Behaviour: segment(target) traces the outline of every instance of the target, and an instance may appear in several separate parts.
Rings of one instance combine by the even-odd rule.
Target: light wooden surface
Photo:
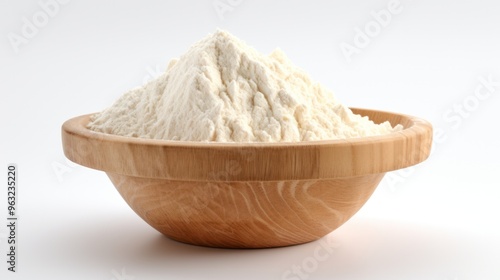
[[[85,127],[89,119],[89,115],[74,118],[64,123],[62,129],[62,136],[64,152],[69,159],[84,166],[113,173],[142,177],[178,180],[242,181],[295,180],[336,178],[358,176],[395,170],[416,164],[426,159],[429,155],[432,139],[432,127],[428,122],[415,117],[373,110],[353,109],[353,111],[368,116],[376,122],[388,120],[393,124],[401,124],[407,129],[389,135],[341,140],[291,143],[208,143],[156,140],[125,137],[94,132]]]
[[[63,148],[66,156],[71,160],[85,166],[105,171],[121,195],[135,212],[155,229],[175,240],[198,245],[234,248],[260,248],[293,245],[315,240],[327,234],[341,225],[360,209],[370,196],[386,172],[416,164],[426,159],[430,152],[432,137],[432,127],[428,122],[414,117],[370,110],[354,109],[358,113],[368,116],[376,122],[389,120],[393,125],[400,123],[405,127],[404,131],[381,136],[344,140],[291,143],[267,143],[246,144],[181,142],[131,138],[92,132],[85,127],[89,119],[89,115],[74,118],[64,123],[62,129]]]
[[[215,247],[236,248],[261,248],[293,245],[313,241],[322,237],[339,227],[356,213],[372,194],[384,174],[376,174],[357,177],[320,180],[272,181],[264,182],[201,182],[179,181],[133,177],[111,173],[107,173],[116,188],[132,209],[150,225],[171,239],[191,244]]]

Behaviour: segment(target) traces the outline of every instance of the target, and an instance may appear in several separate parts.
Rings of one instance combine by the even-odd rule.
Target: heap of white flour
[[[367,118],[355,114],[337,100],[331,92],[313,80],[302,70],[293,65],[281,51],[277,50],[267,56],[261,54],[232,35],[220,30],[193,45],[183,56],[170,62],[166,72],[142,87],[133,89],[125,94],[109,108],[92,116],[88,127],[94,131],[125,136],[171,140],[195,141],[236,142],[291,142],[348,138],[386,134],[403,128],[399,125],[394,128],[388,123],[376,124]]]

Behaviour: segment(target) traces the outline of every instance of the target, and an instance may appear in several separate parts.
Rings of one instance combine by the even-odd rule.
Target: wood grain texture
[[[343,140],[332,140],[291,143],[212,143],[190,142],[144,139],[112,135],[90,131],[86,127],[89,120],[89,115],[82,116],[69,120],[62,125],[62,136],[64,153],[70,160],[88,167],[114,173],[140,177],[169,179],[173,180],[216,181],[277,181],[323,179],[359,176],[390,171],[414,165],[426,159],[430,152],[432,137],[432,126],[427,122],[418,118],[399,114],[363,109],[352,109],[357,113],[368,116],[376,122],[388,120],[394,125],[400,123],[406,128],[402,131],[381,136],[366,137]]]
[[[91,131],[86,128],[90,114],[65,121],[62,128],[62,138],[64,153],[72,161],[91,168],[105,171],[122,196],[136,213],[157,230],[175,240],[198,245],[238,248],[256,248],[292,245],[312,241],[327,234],[347,221],[368,199],[386,172],[414,165],[426,159],[430,153],[432,138],[432,126],[427,122],[418,118],[399,114],[363,109],[352,109],[357,113],[367,116],[376,122],[390,121],[393,125],[402,124],[406,129],[388,135],[341,140],[301,142],[297,143],[205,143],[143,139],[105,134]]]
[[[205,246],[235,248],[261,248],[294,245],[312,241],[322,237],[339,227],[358,211],[371,195],[384,174],[377,174],[348,178],[321,180],[269,181],[229,182],[203,182],[175,181],[164,179],[154,179],[107,173],[121,195],[135,212],[150,225],[168,237],[181,242]]]

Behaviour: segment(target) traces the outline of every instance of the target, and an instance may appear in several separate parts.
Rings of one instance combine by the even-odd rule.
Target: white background
[[[1,225],[0,279],[203,279],[333,279],[416,279],[461,280],[500,279],[500,214],[498,116],[500,89],[499,82],[482,101],[473,95],[482,78],[500,81],[500,4],[496,1],[461,1],[401,0],[399,9],[385,26],[376,25],[372,13],[388,8],[389,0],[339,1],[239,1],[234,0],[174,1],[94,1],[72,0],[47,14],[40,5],[50,0],[26,1],[0,0],[0,165],[5,172],[8,163],[17,163],[19,170],[19,230],[18,273],[7,272],[5,264],[7,228]],[[285,248],[258,250],[222,250],[185,245],[167,239],[144,223],[125,203],[104,174],[66,161],[61,150],[60,126],[68,118],[104,109],[127,90],[154,77],[164,70],[169,59],[180,55],[191,45],[218,27],[227,30],[265,54],[279,46],[298,65],[333,91],[346,105],[393,111],[419,116],[432,122],[439,134],[431,158],[416,167],[388,174],[366,205],[347,223],[322,240],[334,245],[326,260],[313,259],[320,242]],[[356,28],[363,30],[367,26],[373,28],[369,42],[355,44]],[[6,187],[2,187],[0,204],[3,222],[6,216]],[[342,52],[341,44],[359,47],[357,53],[347,56]],[[213,3],[230,5],[227,11],[217,13]],[[37,25],[23,35],[24,19]],[[304,274],[287,274],[295,265]],[[462,116],[453,110],[466,104]]]

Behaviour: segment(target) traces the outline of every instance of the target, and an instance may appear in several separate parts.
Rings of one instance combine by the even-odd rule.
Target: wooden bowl
[[[234,248],[256,248],[286,246],[313,241],[322,237],[339,227],[358,211],[371,195],[386,172],[410,166],[423,161],[429,156],[432,139],[432,128],[429,123],[416,117],[380,111],[361,109],[352,109],[356,113],[367,116],[377,123],[388,120],[392,125],[402,124],[405,129],[388,135],[339,140],[290,143],[209,143],[157,140],[118,136],[95,132],[86,128],[90,114],[67,120],[62,127],[62,140],[65,155],[72,161],[91,168],[105,171],[121,195],[134,211],[151,226],[172,239],[187,243],[206,246]]]

